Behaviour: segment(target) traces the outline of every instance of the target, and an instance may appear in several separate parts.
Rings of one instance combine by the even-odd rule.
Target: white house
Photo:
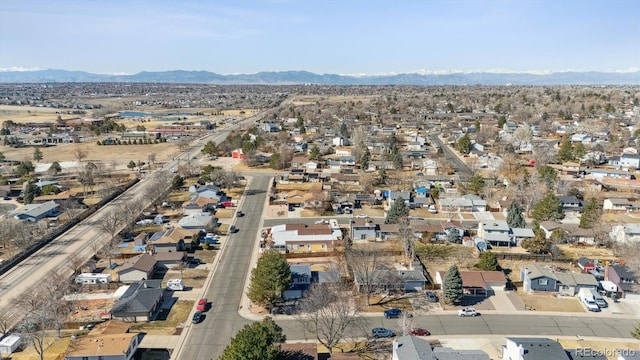
[[[614,242],[619,243],[635,243],[640,242],[640,224],[622,224],[613,226],[610,233],[610,237]]]

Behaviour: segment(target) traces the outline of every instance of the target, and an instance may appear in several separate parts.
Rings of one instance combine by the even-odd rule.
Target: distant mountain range
[[[131,75],[115,75],[95,74],[81,71],[49,70],[0,72],[0,83],[106,82],[172,83],[244,85],[251,84],[277,85],[296,84],[341,85],[504,85],[508,84],[519,85],[640,85],[640,72],[558,72],[546,74],[478,72],[469,73],[425,74],[410,73],[391,75],[351,76],[332,74],[317,74],[305,71],[262,72],[253,74],[223,75],[206,71],[188,71],[180,70],[156,72],[142,72]]]

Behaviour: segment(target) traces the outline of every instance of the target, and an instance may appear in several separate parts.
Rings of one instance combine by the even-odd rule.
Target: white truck
[[[601,294],[599,294],[597,290],[592,289],[591,292],[595,303],[601,308],[607,308],[608,306],[608,304]]]
[[[601,311],[600,308],[595,301],[595,299],[592,292],[592,289],[585,288],[581,288],[579,291],[578,296],[580,301],[584,303],[587,309],[592,312],[597,312]]]

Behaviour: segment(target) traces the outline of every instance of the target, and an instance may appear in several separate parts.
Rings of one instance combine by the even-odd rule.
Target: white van
[[[185,285],[182,279],[171,279],[169,280],[168,280],[166,288],[169,290],[178,291],[182,291],[185,289]]]

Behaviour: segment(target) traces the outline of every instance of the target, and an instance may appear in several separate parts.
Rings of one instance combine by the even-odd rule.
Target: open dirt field
[[[100,162],[104,164],[107,169],[112,169],[114,164],[116,169],[123,170],[132,159],[135,162],[142,161],[146,163],[150,154],[154,153],[156,157],[156,163],[160,164],[169,160],[179,153],[179,149],[175,144],[167,143],[140,145],[97,145],[95,141],[75,144],[60,144],[56,146],[48,147],[40,147],[44,158],[39,163],[50,163],[54,161],[62,162],[65,161],[77,161],[74,152],[79,148],[86,152],[87,156],[83,160],[83,162]],[[2,147],[1,150],[7,159],[18,161],[32,161],[34,151],[33,147],[16,148]]]
[[[320,183],[305,183],[299,184],[295,183],[292,183],[288,184],[277,184],[276,187],[277,191],[292,191],[296,190],[303,191],[321,191],[322,189],[322,184]]]
[[[581,246],[559,245],[559,247],[565,257],[576,259],[582,257],[586,257],[594,259],[604,259],[613,260],[618,258],[614,256],[612,250],[600,247],[586,246],[583,247]]]

